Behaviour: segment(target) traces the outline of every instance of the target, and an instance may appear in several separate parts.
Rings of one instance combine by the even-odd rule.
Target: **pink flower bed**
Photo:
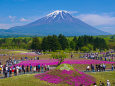
[[[35,77],[41,80],[42,80],[46,81],[50,83],[61,84],[59,83],[68,84],[74,86],[80,86],[82,84],[86,86],[88,86],[94,83],[95,82],[95,78],[93,78],[93,77],[86,74],[82,72],[80,72],[77,70],[72,70],[68,71],[64,70],[60,71],[61,70],[52,70],[54,71],[49,72],[51,71],[41,74],[39,74],[35,75]]]
[[[104,64],[102,63],[107,64],[115,64],[115,62],[104,61],[96,60],[77,60],[65,59],[67,60],[63,60],[65,61],[61,63],[74,64]]]
[[[50,60],[31,60],[23,61],[15,65],[17,66],[18,65],[22,65],[26,66],[32,64],[30,65],[35,66],[39,64],[42,65],[42,64],[45,65],[58,65],[59,61],[57,59],[54,59]],[[65,59],[67,60],[63,60],[65,61],[61,63],[64,64],[62,63],[69,64],[104,64],[102,63],[107,64],[115,64],[115,62],[102,61],[98,60],[77,60]]]

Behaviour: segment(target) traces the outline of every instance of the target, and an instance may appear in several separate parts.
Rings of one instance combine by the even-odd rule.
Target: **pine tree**
[[[64,35],[60,34],[58,37],[59,42],[61,46],[62,50],[64,50],[69,47],[68,41],[66,37]]]
[[[41,44],[39,38],[35,37],[34,37],[31,45],[31,49],[36,50],[40,50],[41,48]]]
[[[61,46],[58,40],[58,37],[55,35],[53,35],[52,38],[52,43],[53,41],[52,45],[52,49],[53,51],[58,50],[62,49],[61,48]]]
[[[43,51],[49,50],[48,46],[48,42],[47,37],[44,37],[42,41],[42,42],[41,46]]]
[[[73,50],[75,50],[76,44],[74,41],[71,41],[70,44],[70,48]]]

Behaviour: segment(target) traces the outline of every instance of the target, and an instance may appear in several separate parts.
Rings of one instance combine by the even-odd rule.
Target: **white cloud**
[[[114,34],[115,34],[115,26],[111,26],[109,27],[108,25],[107,27],[103,27],[99,29],[102,30],[106,32],[108,32]]]
[[[0,29],[8,29],[12,27],[17,26],[25,25],[26,24],[18,23],[13,23],[11,24],[0,24]]]
[[[79,12],[78,11],[67,11],[71,14],[75,14]]]
[[[0,24],[0,29],[8,29],[9,28],[9,24]]]
[[[29,21],[27,19],[23,18],[20,19],[21,22],[24,22]]]
[[[91,14],[82,14],[76,17],[87,23],[94,26],[105,25],[115,25],[115,17],[107,15]]]
[[[12,21],[10,22],[14,22],[16,18],[16,16],[8,16],[8,18]]]
[[[10,21],[12,22],[8,22],[4,23],[6,22],[3,23],[1,20],[0,23],[0,29],[8,29],[15,26],[20,26],[25,25],[38,19],[40,17],[29,17],[28,19],[22,18],[24,17],[20,18],[19,18],[15,16],[9,16],[6,18],[10,18],[5,21],[8,21],[10,19]],[[0,17],[0,19],[1,19],[1,18]]]

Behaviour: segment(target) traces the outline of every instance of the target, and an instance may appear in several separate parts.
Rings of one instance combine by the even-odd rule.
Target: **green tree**
[[[91,52],[93,49],[93,45],[89,44],[87,46]]]
[[[40,41],[38,37],[34,37],[32,41],[31,48],[31,49],[36,50],[40,50],[41,49],[41,45]]]
[[[42,42],[41,46],[43,51],[49,50],[48,46],[48,42],[47,37],[44,37],[42,41]]]
[[[70,48],[73,50],[75,50],[76,44],[74,41],[71,41],[70,44]]]
[[[61,46],[58,40],[58,37],[55,35],[51,36],[48,36],[43,38],[42,44],[42,48],[44,51],[48,50],[57,51],[55,50],[60,50],[61,48]]]
[[[91,50],[86,46],[82,46],[84,47],[81,47],[81,51],[88,52]]]
[[[64,35],[60,34],[58,37],[59,42],[61,46],[62,50],[64,50],[69,47],[68,41],[66,37]]]
[[[61,48],[61,46],[58,40],[58,37],[55,35],[53,35],[52,38],[52,50],[54,51],[62,49]]]
[[[61,64],[61,61],[62,63],[67,56],[63,51],[59,51],[61,52],[55,53],[53,52],[51,56],[53,58],[54,60],[54,58],[59,60],[59,64]]]

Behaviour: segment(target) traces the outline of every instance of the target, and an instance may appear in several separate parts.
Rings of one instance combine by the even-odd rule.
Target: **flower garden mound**
[[[35,75],[35,77],[41,80],[46,81],[50,83],[61,84],[68,84],[72,86],[81,86],[79,85],[84,84],[86,86],[88,86],[94,83],[95,82],[95,78],[93,78],[93,77],[86,74],[82,72],[78,72],[80,71],[74,69],[71,65],[67,64],[62,64],[60,65],[55,69],[44,73]]]

